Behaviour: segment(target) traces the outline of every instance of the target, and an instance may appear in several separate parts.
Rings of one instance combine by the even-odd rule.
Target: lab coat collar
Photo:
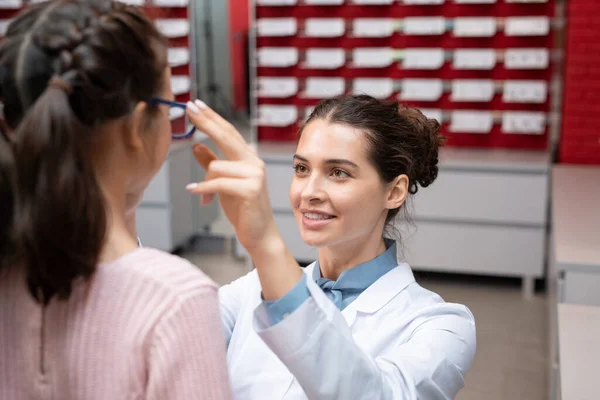
[[[370,286],[347,307],[342,312],[347,318],[349,324],[354,320],[353,315],[357,311],[365,313],[374,313],[378,311],[409,285],[416,281],[409,265],[405,263],[402,263],[381,277]],[[305,273],[309,276],[309,280],[312,276],[316,263],[313,263],[305,268]]]
[[[336,281],[331,281],[322,277],[318,259],[316,262],[311,275],[313,280],[322,287],[321,282],[333,283],[331,290],[348,290],[360,293],[364,291],[381,277],[393,269],[397,266],[397,252],[396,241],[389,239],[384,239],[386,248],[385,252],[377,257],[369,261],[343,271]]]
[[[378,311],[408,286],[416,281],[409,265],[404,262],[380,278],[363,292],[349,307],[353,306],[357,311],[365,313],[374,313]]]

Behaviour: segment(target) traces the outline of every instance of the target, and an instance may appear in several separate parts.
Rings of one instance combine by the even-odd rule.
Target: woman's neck
[[[319,250],[318,257],[321,273],[323,277],[331,280],[337,280],[344,271],[374,259],[383,254],[386,250],[385,243],[381,235],[371,235],[365,239],[363,237],[337,245],[321,248]]]

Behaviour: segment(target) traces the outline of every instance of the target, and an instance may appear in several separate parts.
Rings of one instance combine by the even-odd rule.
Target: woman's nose
[[[307,202],[312,201],[316,201],[323,200],[326,196],[326,192],[324,187],[322,178],[315,174],[306,179],[306,183],[302,189],[301,194],[302,200]]]

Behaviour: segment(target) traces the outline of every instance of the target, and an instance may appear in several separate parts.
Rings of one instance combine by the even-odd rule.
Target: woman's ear
[[[389,189],[387,198],[386,203],[386,208],[391,209],[395,209],[400,207],[404,203],[406,199],[408,194],[409,180],[407,175],[403,174],[397,177],[394,181],[389,184]]]
[[[130,116],[124,134],[125,143],[128,148],[134,151],[139,151],[144,149],[143,133],[144,127],[144,115],[147,109],[148,105],[146,102],[139,102]]]

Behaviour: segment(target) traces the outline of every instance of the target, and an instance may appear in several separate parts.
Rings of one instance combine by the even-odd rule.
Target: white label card
[[[504,31],[506,36],[545,36],[549,34],[550,26],[549,18],[545,16],[538,17],[506,17],[505,22]]]
[[[445,33],[446,29],[446,21],[444,17],[406,17],[403,21],[402,28],[404,35],[441,35]]]
[[[307,49],[305,55],[305,62],[302,66],[306,68],[323,69],[335,69],[340,68],[346,64],[346,54],[344,49],[327,49],[315,48],[313,49]]]
[[[307,120],[310,116],[314,110],[316,108],[314,107],[306,107],[304,110],[304,120]]]
[[[339,37],[344,35],[345,31],[345,20],[341,18],[311,18],[306,20],[304,30],[305,35],[311,37]]]
[[[345,93],[345,82],[344,78],[330,78],[312,77],[306,79],[305,86],[304,97],[311,98],[326,98],[340,95]]]
[[[353,4],[374,5],[388,5],[392,4],[397,0],[351,0],[350,2]]]
[[[258,92],[259,97],[288,98],[298,93],[298,79],[294,77],[258,77],[259,94]]]
[[[528,80],[508,80],[504,82],[503,101],[507,103],[546,103],[548,86],[546,81]]]
[[[296,5],[298,0],[257,0],[257,5],[266,6],[283,6]]]
[[[403,4],[418,5],[436,5],[443,4],[445,0],[401,0]]]
[[[493,4],[497,2],[499,0],[452,0],[455,2],[453,3],[462,4]]]
[[[443,113],[441,109],[435,109],[421,108],[420,110],[428,119],[432,119],[436,120],[441,124],[443,121]]]
[[[179,66],[189,64],[190,60],[190,53],[188,48],[168,48],[168,61],[170,66]]]
[[[353,94],[367,94],[374,97],[379,98],[388,98],[393,94],[394,90],[394,82],[392,79],[382,78],[356,78],[353,83]]]
[[[486,134],[490,132],[493,126],[493,116],[491,111],[462,111],[453,111],[451,114],[451,122],[449,128],[450,132],[467,133],[477,133]]]
[[[189,0],[154,0],[154,4],[157,6],[162,7],[185,7],[189,5]]]
[[[171,85],[172,91],[174,95],[179,95],[184,94],[189,92],[191,88],[191,82],[189,76],[171,76]]]
[[[303,3],[309,5],[340,5],[344,3],[344,0],[303,0]]]
[[[294,36],[297,32],[297,22],[295,18],[264,18],[257,21],[257,32],[258,36]]]
[[[359,48],[353,50],[353,62],[355,67],[364,68],[382,68],[390,66],[393,62],[393,54],[391,48]]]
[[[452,80],[452,87],[451,100],[458,102],[489,102],[494,98],[495,86],[493,80],[463,79]]]
[[[443,93],[443,83],[441,79],[404,79],[402,82],[402,90],[400,96],[400,100],[429,101],[436,101],[440,99]]]
[[[493,37],[496,33],[496,19],[489,17],[459,17],[454,19],[453,35],[457,37]]]
[[[183,37],[188,35],[190,30],[190,25],[188,19],[160,19],[156,20],[156,24],[160,32],[164,35],[169,38]]]
[[[434,70],[441,68],[445,61],[445,52],[443,48],[436,48],[426,49],[412,48],[403,50],[403,58],[402,67],[405,69],[411,69]]]
[[[549,50],[542,48],[515,48],[513,49],[506,49],[504,57],[504,65],[506,69],[546,69],[549,65]]]
[[[1,0],[0,3],[0,9],[16,9],[20,8],[24,5],[23,4],[22,0]]]
[[[180,108],[171,107],[169,110],[169,118],[171,121],[175,120],[184,116],[186,112],[184,109]]]
[[[282,68],[294,66],[298,63],[299,54],[297,48],[291,48],[265,47],[257,50],[258,62],[259,66],[266,67],[277,67]]]
[[[496,51],[493,49],[457,49],[454,53],[453,68],[460,70],[490,70],[494,68],[496,64]]]
[[[298,119],[298,111],[295,106],[287,105],[260,105],[258,108],[258,122],[260,126],[285,127],[293,125]]]
[[[546,115],[542,112],[509,111],[504,113],[503,112],[502,123],[502,132],[510,134],[528,134],[539,135],[544,133],[546,129]]]
[[[356,37],[390,37],[394,32],[394,22],[392,19],[378,18],[358,18],[353,21],[353,35]]]

